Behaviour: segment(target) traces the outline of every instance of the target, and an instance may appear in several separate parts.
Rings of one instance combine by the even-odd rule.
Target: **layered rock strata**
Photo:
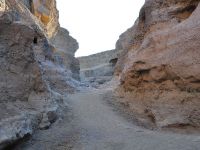
[[[22,1],[14,0],[0,0],[0,7],[0,150],[6,146],[27,135],[31,135],[37,128],[45,129],[58,118],[64,106],[63,99],[63,94],[74,91],[79,84],[73,77],[73,73],[76,72],[76,78],[77,78],[78,71],[74,71],[73,65],[69,65],[68,62],[62,63],[59,61],[61,60],[65,61],[66,57],[56,53],[60,51],[69,51],[72,55],[67,59],[71,59],[77,63],[75,70],[78,69],[78,63],[73,56],[74,53],[78,47],[78,43],[71,37],[67,31],[63,31],[66,33],[64,36],[66,40],[64,43],[68,43],[69,47],[64,44],[61,50],[54,41],[60,34],[61,29],[57,21],[58,19],[58,14],[56,8],[55,1],[30,1],[26,0]],[[50,18],[48,23],[44,22],[48,17]]]
[[[135,25],[122,34],[116,45],[116,49],[123,49],[123,54],[120,58],[116,68],[117,68],[115,73],[121,77],[121,84],[117,91],[126,97],[125,103],[139,119],[141,122],[149,122],[160,128],[170,127],[179,127],[183,128],[190,127],[200,127],[200,113],[199,109],[200,105],[200,52],[199,48],[200,44],[199,40],[200,34],[200,21],[200,9],[199,0],[176,0],[172,1],[152,0],[147,0],[141,10],[140,15],[135,24]]]
[[[78,59],[80,63],[80,74],[81,80],[85,82],[89,82],[92,86],[96,87],[100,84],[102,84],[111,80],[114,72],[114,69],[121,51],[113,50],[109,50],[111,51],[107,51],[103,52],[88,56],[80,57]]]

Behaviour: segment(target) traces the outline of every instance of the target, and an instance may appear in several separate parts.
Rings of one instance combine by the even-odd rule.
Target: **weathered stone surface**
[[[77,41],[69,35],[69,33],[66,29],[62,28],[59,27],[59,29],[56,34],[52,37],[50,38],[50,42],[53,47],[52,57],[53,61],[44,61],[42,64],[44,65],[44,69],[46,74],[50,74],[47,79],[50,86],[56,92],[64,94],[69,92],[71,93],[75,91],[79,85],[79,78],[80,80],[79,73],[80,69],[79,62],[74,56],[75,53],[79,46],[78,45]]]
[[[118,58],[120,54],[120,51],[112,50],[111,51],[107,51],[100,53],[88,56],[83,57],[79,57],[78,59],[80,63],[80,69],[81,67],[80,74],[81,80],[84,81],[91,83],[92,83],[92,85],[96,87],[100,84],[102,84],[106,82],[111,80],[114,72],[115,65],[117,62]]]
[[[143,117],[152,122],[159,127],[185,127],[189,126],[196,127],[200,127],[200,112],[198,108],[200,107],[200,75],[200,57],[199,44],[200,31],[199,33],[200,23],[199,21],[200,17],[200,11],[199,0],[164,1],[148,0],[141,10],[139,18],[136,22],[135,25],[122,35],[117,43],[117,49],[124,49],[124,54],[117,65],[118,70],[116,71],[121,77],[121,87],[117,90],[122,94],[129,98],[128,102],[132,111],[140,116],[142,121]]]
[[[43,21],[37,18],[28,5],[32,3],[24,3],[29,1],[6,0],[5,9],[0,12],[0,149],[27,135],[31,134],[40,127],[42,129],[49,127],[51,123],[55,122],[56,118],[60,116],[61,111],[64,106],[63,101],[63,94],[67,94],[68,92],[72,92],[79,86],[79,82],[72,78],[74,76],[78,77],[78,70],[76,75],[72,75],[75,73],[73,66],[69,63],[76,60],[72,54],[78,48],[77,43],[68,33],[64,35],[66,42],[70,45],[77,44],[73,48],[65,47],[58,47],[57,51],[72,51],[68,61],[64,63],[60,63],[57,59],[56,46],[57,44],[49,40],[59,34],[57,26],[52,25],[50,30]],[[43,5],[48,8],[51,17],[58,17],[58,14],[51,14],[52,13],[57,13],[54,1],[46,1],[50,4],[45,4],[43,0],[39,2],[38,11],[42,4]],[[59,55],[62,59],[66,56]],[[33,3],[31,6],[37,4]]]
[[[45,30],[48,37],[50,37],[54,36],[57,32],[59,27],[58,16],[59,16],[58,12],[56,8],[56,1],[54,0],[22,0],[22,2],[31,12],[35,16],[42,22],[43,26],[42,26]],[[18,3],[20,2],[19,0]]]
[[[63,66],[68,70],[70,70],[73,78],[79,80],[79,74],[80,68],[78,59],[75,58],[74,55],[77,50],[79,47],[78,43],[77,42],[74,38],[70,36],[68,31],[67,30],[63,28],[59,28],[59,29],[56,34],[56,35],[51,38],[51,40],[50,40],[55,49],[54,50],[54,55],[56,62],[57,60],[58,65],[62,65]]]
[[[4,11],[5,9],[5,0],[0,0],[0,11]]]

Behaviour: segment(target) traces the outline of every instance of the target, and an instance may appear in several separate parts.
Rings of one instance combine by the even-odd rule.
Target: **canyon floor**
[[[68,96],[65,101],[68,106],[65,111],[65,114],[63,118],[52,125],[50,129],[37,131],[32,137],[23,141],[12,149],[19,150],[88,150],[199,150],[200,144],[200,136],[196,135],[188,135],[165,132],[152,131],[135,125],[117,112],[115,108],[110,105],[105,101],[104,96],[108,92],[112,93],[110,89],[88,89],[72,95]]]

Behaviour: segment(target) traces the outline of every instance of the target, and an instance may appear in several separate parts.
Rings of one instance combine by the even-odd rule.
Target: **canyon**
[[[44,3],[44,1],[23,1],[8,0],[4,1],[1,1],[2,11],[0,13],[0,77],[1,81],[0,88],[0,115],[0,149],[28,135],[30,135],[37,129],[46,129],[62,115],[62,109],[64,106],[63,100],[65,93],[71,93],[77,90],[77,85],[79,85],[79,62],[74,56],[75,51],[78,49],[78,44],[75,39],[72,38],[67,30],[61,28],[58,22],[58,14],[55,1],[48,1]]]
[[[200,31],[200,0],[146,0],[134,25],[120,36],[115,49],[84,57],[75,58],[75,52],[79,49],[79,44],[70,34],[68,30],[61,27],[59,23],[59,15],[56,5],[56,0],[0,0],[0,149],[27,150],[66,150],[70,149],[101,150],[142,150],[146,149],[155,150],[198,150],[200,146],[199,130],[200,126],[200,49]]]
[[[120,50],[109,50],[111,51],[107,51],[92,55],[88,56],[81,57],[77,58],[79,60],[80,66],[80,76],[81,80],[87,84],[97,88],[100,85],[110,81],[112,78],[114,74],[115,66],[117,62],[121,52]]]

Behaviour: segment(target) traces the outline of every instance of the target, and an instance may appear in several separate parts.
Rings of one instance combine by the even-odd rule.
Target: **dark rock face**
[[[32,134],[37,128],[46,129],[61,115],[62,107],[64,107],[63,99],[63,95],[76,90],[80,83],[73,78],[78,79],[79,73],[79,62],[74,58],[74,54],[78,47],[78,43],[73,38],[69,36],[69,33],[63,35],[63,37],[70,46],[70,47],[61,46],[56,48],[57,43],[50,40],[60,34],[58,29],[59,24],[55,25],[51,24],[52,28],[47,28],[43,21],[36,18],[30,10],[29,5],[28,1],[22,1],[9,0],[5,1],[1,1],[0,14],[0,149],[27,135]],[[70,57],[66,58],[57,51],[63,51],[70,52]],[[52,8],[56,14],[57,12],[55,3],[50,3]],[[59,63],[58,57],[62,58],[63,60],[68,59],[65,63]],[[50,15],[57,17],[59,14]],[[45,3],[38,3],[41,5]]]
[[[132,111],[137,114],[143,120],[142,118],[152,121],[147,112],[151,112],[156,126],[161,127],[176,127],[186,126],[199,127],[200,123],[200,119],[197,117],[200,113],[198,109],[200,105],[199,101],[200,97],[199,68],[200,57],[199,48],[199,20],[199,0],[163,1],[148,0],[141,10],[140,15],[134,26],[122,34],[117,44],[117,49],[123,49],[124,53],[117,66],[118,70],[116,71],[121,77],[121,86],[118,90],[126,96],[129,97],[128,103],[130,103]]]

